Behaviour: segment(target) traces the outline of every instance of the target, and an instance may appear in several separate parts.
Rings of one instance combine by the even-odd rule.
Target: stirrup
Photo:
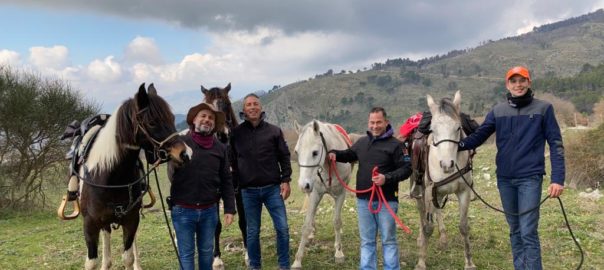
[[[61,204],[57,210],[58,217],[62,220],[70,220],[74,219],[78,217],[80,213],[80,209],[79,200],[73,200],[73,211],[70,215],[65,215],[65,210],[68,200],[68,195],[64,195],[62,198]]]
[[[156,197],[154,193],[152,191],[150,187],[149,188],[147,192],[149,194],[150,200],[151,200],[149,204],[143,204],[143,208],[149,208],[153,207],[156,202]]]

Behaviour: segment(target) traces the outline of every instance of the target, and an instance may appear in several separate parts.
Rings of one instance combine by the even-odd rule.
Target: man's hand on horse
[[[280,186],[281,191],[280,193],[283,199],[283,200],[287,200],[287,199],[290,195],[291,191],[290,187],[289,182],[282,182]]]
[[[372,177],[372,180],[376,185],[381,186],[385,184],[385,176],[382,174],[377,174],[376,176]]]
[[[560,196],[563,192],[564,188],[565,187],[559,184],[553,183],[548,187],[548,193],[551,198],[556,198]]]
[[[328,153],[328,157],[330,161],[336,161],[336,154],[334,153]]]
[[[224,221],[223,223],[227,226],[228,226],[233,222],[234,216],[233,214],[225,214],[224,217]]]

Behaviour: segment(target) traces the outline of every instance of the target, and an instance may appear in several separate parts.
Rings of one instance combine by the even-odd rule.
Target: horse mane
[[[345,147],[344,148],[340,148],[338,145],[338,149],[345,149],[347,145],[346,141],[344,139],[340,133],[335,127],[333,124],[319,121],[320,120],[313,120],[303,126],[301,130],[300,136],[307,132],[310,132],[306,130],[313,130],[314,128],[313,126],[316,121],[319,126],[319,130],[323,133],[325,138],[334,137],[334,138],[338,138],[337,142],[342,142],[342,147]]]
[[[442,98],[439,103],[439,112],[443,113],[447,115],[453,119],[457,121],[460,121],[460,114],[456,106],[450,98]]]
[[[100,130],[95,143],[91,149],[87,162],[89,170],[96,168],[103,171],[109,170],[120,161],[125,151],[133,146],[137,146],[135,132],[138,128],[139,123],[147,123],[151,121],[158,121],[162,123],[174,123],[174,117],[167,102],[162,98],[155,94],[148,94],[149,105],[143,111],[138,108],[134,98],[130,98],[117,108],[104,127]]]

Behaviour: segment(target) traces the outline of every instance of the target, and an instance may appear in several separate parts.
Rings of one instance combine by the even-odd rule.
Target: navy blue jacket
[[[482,125],[472,134],[462,140],[459,145],[461,150],[474,149],[483,143],[492,133],[496,132],[497,156],[496,154],[497,176],[501,178],[522,178],[534,175],[545,175],[544,149],[546,140],[549,145],[552,171],[551,182],[563,185],[565,178],[565,172],[564,149],[559,126],[555,117],[553,106],[549,103],[538,99],[533,99],[531,103],[521,108],[515,108],[506,103],[497,104],[487,115]]]

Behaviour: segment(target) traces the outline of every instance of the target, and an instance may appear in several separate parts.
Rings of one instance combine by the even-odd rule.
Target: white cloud
[[[95,60],[90,63],[87,68],[87,74],[89,78],[96,81],[105,83],[110,82],[114,82],[118,80],[122,75],[122,70],[121,65],[113,60],[115,58],[112,56],[108,56],[103,60]]]
[[[68,59],[69,50],[64,46],[58,45],[51,47],[32,47],[29,49],[30,53],[29,59],[29,63],[35,67],[42,70],[47,69],[55,70],[59,70],[63,69],[69,65],[69,57]]]
[[[126,48],[124,57],[126,62],[139,63],[155,64],[159,64],[164,63],[159,49],[155,43],[154,39],[152,38],[138,36],[130,42]]]
[[[0,50],[0,66],[4,65],[17,66],[21,64],[20,56],[19,53],[13,51],[7,50]]]

